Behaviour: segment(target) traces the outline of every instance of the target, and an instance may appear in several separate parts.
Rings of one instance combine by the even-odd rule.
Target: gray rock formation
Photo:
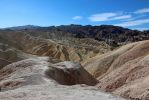
[[[95,79],[84,70],[79,64],[70,62],[63,62],[55,64],[49,63],[49,58],[47,57],[37,57],[39,58],[34,58],[28,59],[14,63],[8,65],[1,70],[0,71],[0,86],[2,90],[0,93],[0,100],[77,100],[75,99],[82,100],[92,100],[90,99],[96,100],[100,100],[98,99],[105,100],[125,100],[119,97],[113,96],[110,94],[104,93],[98,90],[94,87],[88,86],[82,84],[87,84],[92,85],[96,83]],[[68,81],[71,83],[76,84],[81,84],[79,85],[69,86],[65,86],[58,84],[61,83],[67,83]],[[49,77],[49,75],[56,75],[53,77]],[[64,78],[65,75],[69,75],[65,77]],[[68,80],[65,79],[68,78]]]

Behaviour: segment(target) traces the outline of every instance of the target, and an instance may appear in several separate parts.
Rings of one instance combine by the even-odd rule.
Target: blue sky
[[[36,25],[43,26],[58,25],[79,24],[86,25],[90,24],[93,25],[97,25],[108,24],[121,26],[133,29],[141,29],[139,30],[149,29],[149,0],[0,0],[0,26],[1,28],[14,26],[29,25]]]

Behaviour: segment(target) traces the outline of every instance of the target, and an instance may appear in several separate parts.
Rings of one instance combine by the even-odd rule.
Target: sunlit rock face
[[[113,96],[111,94],[107,94],[100,91],[95,87],[87,86],[88,85],[93,85],[97,84],[97,80],[91,76],[88,72],[83,69],[80,64],[72,62],[68,62],[51,63],[48,57],[38,57],[36,58],[32,58],[13,63],[8,65],[2,69],[0,71],[0,89],[1,87],[0,98],[2,100],[8,100],[13,99],[18,100],[22,99],[27,100],[42,100],[40,99],[47,100],[59,100],[59,99],[63,100],[67,100],[69,99],[74,100],[78,98],[80,100],[88,100],[92,99],[97,100],[101,98],[104,100],[125,100],[119,97]],[[62,84],[64,85],[59,85]],[[74,85],[77,84],[79,85]]]
[[[23,84],[27,84],[27,83],[31,84],[33,83],[37,84],[40,83],[44,84],[42,83],[47,82],[43,80],[56,80],[54,81],[60,84],[67,85],[83,84],[92,85],[93,85],[97,84],[97,80],[90,75],[80,64],[72,62],[66,61],[68,62],[62,62],[54,64],[50,63],[48,57],[40,57],[36,58],[32,58],[24,60],[14,63],[8,65],[2,69],[0,70],[1,72],[1,79],[5,79],[5,77],[7,77],[13,81],[14,81],[16,78],[18,82],[20,78],[21,82],[23,77],[24,82],[23,83]]]
[[[99,56],[97,56],[91,59],[84,64],[86,69],[99,80],[99,82],[97,86],[101,89],[108,92],[113,92],[111,93],[117,94],[126,98],[133,99],[143,100],[147,100],[149,94],[148,91],[149,69],[149,41],[147,40],[148,41],[143,41],[130,44],[129,44],[118,49],[112,52]]]

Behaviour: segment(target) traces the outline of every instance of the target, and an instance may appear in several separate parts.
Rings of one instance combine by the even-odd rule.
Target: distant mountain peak
[[[35,29],[40,28],[40,26],[32,25],[26,25],[22,26],[18,26],[5,28],[5,29],[18,30],[31,29]]]

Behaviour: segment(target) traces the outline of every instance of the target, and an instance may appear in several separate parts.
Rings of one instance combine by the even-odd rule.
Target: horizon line
[[[81,26],[112,26],[119,27],[132,30],[144,31],[149,30],[149,29],[143,28],[131,28],[119,26],[114,25],[110,24],[103,24],[99,25],[85,24],[67,24],[53,25],[37,25],[31,24],[27,24],[25,25],[17,25],[5,27],[1,27],[0,25],[0,29],[7,29],[12,28],[23,27],[28,26],[39,27],[43,28],[41,27],[50,27],[54,26],[52,27],[65,26],[75,25],[78,26],[76,25]]]

